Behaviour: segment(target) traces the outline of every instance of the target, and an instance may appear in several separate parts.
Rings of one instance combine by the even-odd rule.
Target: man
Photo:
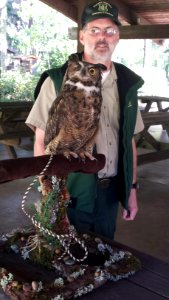
[[[106,157],[106,166],[97,174],[86,174],[74,173],[70,174],[67,184],[72,200],[68,210],[68,214],[70,221],[75,227],[94,232],[113,239],[114,237],[116,220],[119,202],[124,206],[123,217],[126,220],[134,220],[138,210],[136,191],[136,148],[133,135],[143,129],[142,119],[138,110],[137,97],[137,90],[143,85],[143,80],[131,70],[120,64],[114,63],[111,60],[112,54],[119,40],[119,27],[118,12],[115,6],[104,1],[100,1],[89,5],[85,8],[82,17],[82,28],[80,31],[79,39],[84,47],[84,53],[78,56],[83,60],[92,63],[103,63],[108,69],[103,73],[102,92],[103,101],[98,134],[96,138],[96,152],[103,153]],[[39,94],[26,122],[35,132],[35,141],[34,152],[35,156],[44,155],[44,135],[49,109],[57,94],[59,89],[59,82],[63,80],[63,75],[60,79],[60,74],[64,75],[66,68],[66,64],[59,69],[48,70],[42,77],[37,87],[35,94]]]

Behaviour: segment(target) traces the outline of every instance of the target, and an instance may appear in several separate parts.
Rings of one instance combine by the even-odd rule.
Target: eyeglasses
[[[93,27],[91,28],[85,29],[85,31],[87,31],[89,35],[94,36],[99,36],[101,33],[105,35],[103,36],[110,37],[111,37],[118,33],[118,29],[117,29],[110,27],[103,29],[102,29],[98,27]]]

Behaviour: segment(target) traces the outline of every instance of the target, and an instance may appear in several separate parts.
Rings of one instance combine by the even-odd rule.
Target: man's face
[[[103,18],[105,19],[99,19],[89,22],[80,32],[79,40],[84,46],[84,53],[94,61],[96,62],[96,63],[101,61],[104,62],[111,60],[111,57],[114,50],[119,40],[119,31],[118,26],[114,23],[108,18]]]

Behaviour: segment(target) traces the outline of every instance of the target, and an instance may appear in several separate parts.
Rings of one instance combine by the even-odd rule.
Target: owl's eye
[[[96,74],[96,70],[94,68],[90,68],[89,71],[90,75],[93,76]]]

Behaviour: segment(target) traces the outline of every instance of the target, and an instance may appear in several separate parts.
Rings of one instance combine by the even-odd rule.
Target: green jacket
[[[120,115],[119,138],[119,149],[118,172],[118,179],[120,196],[119,199],[123,207],[127,209],[129,196],[132,183],[133,175],[133,165],[132,142],[132,138],[133,138],[136,120],[138,103],[137,98],[137,90],[141,87],[144,82],[141,77],[140,77],[132,71],[123,65],[118,63],[114,63],[117,75],[117,83],[119,95],[120,107]],[[70,173],[68,177],[67,184],[71,197],[78,199],[77,203],[76,208],[83,211],[88,212],[92,212],[94,207],[94,200],[96,196],[97,186],[97,174]],[[63,77],[65,73],[67,66],[67,61],[63,66],[45,71],[42,75],[35,90],[35,98],[38,96],[41,86],[44,80],[49,76],[50,76],[54,83],[57,93],[59,92],[62,84]],[[80,59],[82,58],[82,54],[79,54]]]

